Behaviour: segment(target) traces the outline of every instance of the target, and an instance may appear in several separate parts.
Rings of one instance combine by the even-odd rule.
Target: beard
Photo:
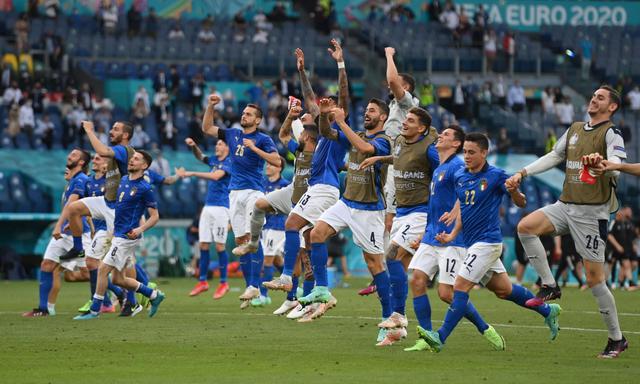
[[[110,137],[110,144],[113,145],[119,145],[122,140],[121,136],[117,136],[112,139]]]
[[[378,124],[379,123],[379,119],[371,118],[369,122],[365,122],[364,125],[365,130],[371,130],[375,128]]]
[[[68,161],[66,166],[69,170],[73,169],[77,166],[79,161],[77,160],[75,161]]]

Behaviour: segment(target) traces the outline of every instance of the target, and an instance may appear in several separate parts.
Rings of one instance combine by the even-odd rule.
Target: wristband
[[[527,177],[528,175],[526,169],[525,170],[524,168],[519,171],[518,171],[521,175],[521,176],[523,179]]]
[[[344,61],[340,61],[342,62],[337,62],[337,65],[338,69],[345,69],[345,65]]]

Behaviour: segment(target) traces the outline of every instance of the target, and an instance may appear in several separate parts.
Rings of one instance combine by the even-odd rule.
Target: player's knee
[[[319,225],[315,227],[311,230],[310,237],[311,243],[319,243],[323,242],[327,239],[328,235],[327,233],[326,224],[324,225]]]
[[[202,242],[199,243],[200,250],[207,251],[210,249],[210,243]]]
[[[43,260],[40,267],[41,271],[46,272],[52,272],[54,271],[56,267],[56,263],[50,260]]]
[[[268,201],[265,199],[261,198],[257,200],[256,199],[255,208],[256,208],[263,211],[267,211],[270,207],[270,205]]]
[[[302,225],[302,219],[298,216],[294,214],[290,214],[285,222],[285,230],[290,231],[300,230],[304,225]]]
[[[439,288],[438,291],[438,295],[441,300],[446,303],[451,304],[451,303],[453,299],[453,293],[451,289],[443,288]]]
[[[216,243],[215,246],[215,248],[218,253],[221,252],[225,251],[225,244],[223,243]]]
[[[424,293],[426,293],[426,288],[428,283],[428,279],[424,276],[420,276],[419,277],[417,273],[414,273],[411,278],[410,281],[410,285],[414,295]]]
[[[92,271],[98,269],[99,265],[99,260],[87,257],[86,260],[86,262],[88,270]]]

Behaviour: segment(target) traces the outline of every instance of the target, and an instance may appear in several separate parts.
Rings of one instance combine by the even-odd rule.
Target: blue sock
[[[153,289],[150,288],[143,284],[139,284],[139,285],[136,291],[140,293],[144,296],[149,298],[153,292]]]
[[[313,289],[315,285],[315,280],[304,280],[303,285],[303,296],[310,294]]]
[[[83,250],[82,237],[83,236],[73,236],[73,248],[79,251],[82,250]]]
[[[432,330],[431,315],[431,311],[430,302],[428,296],[425,294],[420,296],[413,298],[413,304],[415,313],[420,326],[427,330]]]
[[[531,308],[526,306],[525,303],[528,300],[535,297],[529,290],[522,286],[513,283],[512,287],[512,291],[510,296],[506,299],[513,302],[520,306],[537,312],[546,318],[550,312],[550,306],[546,303],[541,306]]]
[[[210,255],[209,250],[202,250],[201,248],[200,252],[199,269],[200,272],[199,279],[200,282],[205,282],[207,281],[208,271],[210,259]]]
[[[118,286],[114,285],[110,279],[108,281],[108,289],[114,293],[117,297],[123,297],[124,293],[122,289]]]
[[[148,286],[149,280],[147,273],[144,270],[141,265],[137,264],[135,264],[136,274],[136,280],[141,283]]]
[[[92,298],[92,303],[90,307],[90,311],[95,313],[99,313],[102,305],[103,303],[103,298],[101,298],[95,297],[98,295],[94,295],[93,300]]]
[[[311,262],[316,283],[316,286],[328,287],[327,265],[328,257],[328,249],[326,243],[311,243]]]
[[[134,306],[138,303],[137,302],[135,295],[135,291],[131,290],[127,290],[126,292],[126,296],[127,300],[130,305]]]
[[[111,300],[110,299],[110,294],[109,296],[108,292],[105,292],[104,298],[103,300],[103,304],[108,307],[112,306],[113,304]]]
[[[299,282],[299,277],[295,276],[294,276],[292,278],[292,287],[291,291],[287,293],[287,300],[292,301],[296,298],[296,293]]]
[[[261,282],[262,281],[271,281],[273,278],[274,266],[264,266],[263,269],[263,274]],[[268,296],[268,289],[260,284],[259,288],[262,296]]]
[[[94,293],[95,294],[97,282],[97,274],[98,270],[96,269],[94,270],[89,270],[90,278],[90,286],[91,296],[89,297],[93,298]]]
[[[462,291],[454,291],[453,300],[446,313],[444,322],[438,332],[441,342],[444,343],[448,337],[466,313],[469,299],[469,294]]]
[[[257,288],[261,287],[261,277],[264,258],[263,250],[261,244],[260,244],[257,252],[251,255],[251,285]]]
[[[476,326],[476,327],[481,334],[483,334],[485,330],[489,328],[489,326],[477,311],[471,302],[472,301],[468,301],[467,307],[467,311],[464,317]]]
[[[282,274],[284,270],[284,266],[282,265],[274,265],[275,270],[276,270],[281,274]]]
[[[407,275],[401,262],[397,260],[388,260],[387,265],[390,278],[390,282],[393,302],[393,310],[403,315],[405,314],[406,301],[408,294],[408,286]]]
[[[299,231],[293,230],[286,230],[285,233],[284,260],[284,264],[283,273],[289,276],[292,276],[296,261],[298,252],[300,247],[300,238]]]
[[[46,272],[40,271],[39,294],[39,304],[38,308],[41,310],[47,310],[48,306],[47,307],[48,301],[48,297],[53,285],[53,272]]]
[[[240,266],[242,271],[246,286],[247,287],[252,284],[251,283],[251,254],[247,254],[239,257]]]
[[[390,280],[388,272],[386,270],[379,273],[373,277],[377,289],[377,293],[381,303],[382,309],[382,317],[386,319],[390,316],[392,312],[391,297]]]
[[[220,282],[223,283],[227,282],[227,272],[228,260],[228,256],[225,250],[221,250],[223,251],[218,252],[219,264],[220,278]]]

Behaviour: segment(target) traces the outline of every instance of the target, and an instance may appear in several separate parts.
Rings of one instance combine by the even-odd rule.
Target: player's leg
[[[209,284],[207,280],[208,276],[209,267],[210,261],[210,242],[200,241],[199,244],[200,253],[199,264],[199,277],[198,282],[188,295],[194,297],[195,296],[209,289]],[[199,233],[202,233],[201,229]]]
[[[48,302],[49,296],[54,284],[54,275],[60,262],[60,256],[65,254],[72,247],[72,242],[69,235],[64,235],[58,240],[51,238],[44,253],[43,259],[40,265],[39,286],[39,299],[38,306],[31,311],[23,313],[22,316],[27,317],[38,317],[51,315],[48,309]]]
[[[275,255],[269,253],[274,252],[270,249],[266,249],[268,248],[263,246],[267,245],[262,243],[263,247],[263,251],[265,253],[261,276],[261,281],[259,286],[260,292],[260,296],[251,300],[251,305],[255,307],[259,307],[271,304],[271,299],[268,294],[268,290],[263,284],[264,282],[268,282],[273,280],[274,269],[273,262],[274,264]],[[265,252],[264,249],[268,250]]]
[[[65,206],[61,215],[68,219],[69,227],[73,241],[71,249],[65,255],[61,256],[61,260],[67,260],[79,257],[84,257],[83,232],[83,217],[88,216],[103,219],[111,218],[111,227],[113,223],[112,217],[114,211],[107,207],[104,197],[100,196],[98,197],[89,197],[78,200],[70,204]],[[112,213],[108,213],[109,209]]]
[[[272,313],[278,315],[287,315],[287,317],[294,311],[299,307],[301,311],[303,307],[298,303],[297,296],[297,290],[299,282],[299,279],[302,273],[302,258],[307,257],[306,252],[302,247],[299,251],[296,263],[293,270],[292,279],[292,289],[288,292],[285,300],[281,306]],[[299,315],[303,316],[304,314]]]
[[[313,273],[316,281],[316,285],[310,294],[298,299],[302,304],[309,304],[313,302],[327,302],[330,297],[330,293],[328,287],[327,263],[328,259],[328,251],[326,241],[328,238],[335,235],[337,230],[344,228],[345,224],[333,226],[324,221],[324,214],[311,231],[310,237],[311,243],[311,253],[310,257]]]
[[[433,246],[426,244],[421,244],[409,264],[409,270],[412,270],[410,284],[413,297],[413,304],[414,312],[418,321],[417,329],[418,333],[432,330],[431,313],[431,306],[427,292],[429,283],[435,276],[438,270],[438,257]],[[419,336],[414,346],[403,349],[406,351],[416,351],[429,350],[432,348]]]
[[[215,245],[216,251],[218,255],[219,260],[220,282],[214,293],[213,298],[218,299],[222,298],[230,289],[227,280],[228,258],[226,251],[224,242],[216,242]],[[224,238],[226,238],[226,228],[225,226],[224,234]]]
[[[55,315],[55,304],[57,303],[57,299],[59,292],[61,288],[61,279],[60,275],[63,271],[59,264],[55,268],[53,274],[53,282],[47,301],[47,308],[50,315]]]
[[[253,253],[257,252],[260,238],[265,221],[265,217],[267,213],[275,212],[266,197],[257,199],[254,205],[252,214],[251,216],[249,241],[233,249],[232,253],[237,256],[242,256],[248,253]]]

